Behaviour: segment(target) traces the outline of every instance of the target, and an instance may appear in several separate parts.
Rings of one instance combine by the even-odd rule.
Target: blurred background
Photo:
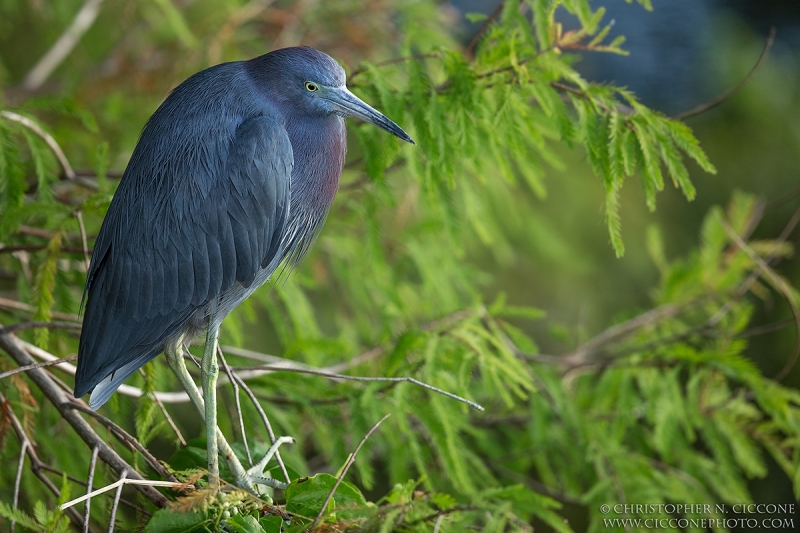
[[[753,236],[767,239],[779,234],[800,204],[800,4],[794,0],[654,0],[652,13],[624,1],[605,0],[591,4],[607,7],[607,18],[615,21],[614,30],[625,36],[629,57],[606,54],[582,55],[578,68],[590,80],[627,86],[648,105],[671,116],[709,100],[736,85],[748,75],[762,51],[772,27],[777,35],[767,60],[739,93],[719,106],[688,120],[719,173],[709,176],[695,167],[691,174],[699,194],[688,204],[679,191],[668,186],[660,197],[656,213],[650,213],[642,201],[642,191],[631,185],[623,190],[623,232],[627,254],[618,260],[610,247],[602,217],[603,194],[600,187],[591,187],[592,174],[580,153],[565,154],[566,168],[549,174],[547,200],[526,199],[536,207],[522,220],[508,220],[516,252],[512,260],[491,265],[502,269],[492,289],[508,291],[511,301],[539,306],[549,313],[534,335],[544,352],[564,353],[577,340],[586,340],[615,321],[650,306],[650,292],[660,273],[646,251],[647,228],[658,227],[665,242],[667,258],[685,256],[698,245],[700,223],[711,205],[726,205],[734,189],[756,194],[765,202],[764,218]],[[790,327],[750,339],[748,355],[769,376],[779,371],[792,348],[795,332]],[[772,462],[768,478],[752,481],[752,496],[759,502],[794,502],[790,482]],[[785,300],[765,301],[754,320],[758,323],[772,323],[792,316]],[[452,3],[461,12],[491,13],[498,2],[463,0]],[[800,264],[797,254],[778,269],[796,284],[800,279]],[[479,25],[463,20],[456,34],[465,43]],[[800,388],[800,372],[796,367],[783,383]],[[795,231],[793,242],[796,248],[800,241]]]
[[[796,0],[655,0],[652,13],[622,0],[605,0],[592,5],[606,5],[616,33],[627,36],[628,57],[586,53],[578,66],[587,79],[627,86],[648,105],[669,115],[694,107],[741,82],[756,63],[772,26],[778,33],[767,60],[742,90],[723,104],[688,120],[719,173],[712,176],[690,166],[698,194],[691,203],[670,186],[659,197],[657,212],[649,213],[634,182],[623,188],[622,217],[626,256],[615,258],[603,219],[604,188],[590,171],[582,150],[561,149],[563,168],[548,170],[545,200],[524,191],[509,204],[497,202],[495,216],[506,233],[508,246],[492,250],[469,236],[466,259],[492,275],[484,285],[487,301],[506,291],[511,303],[547,309],[547,319],[528,327],[544,353],[561,354],[620,319],[652,307],[651,292],[660,272],[647,253],[647,233],[657,227],[665,241],[667,258],[689,254],[698,245],[700,223],[712,205],[726,205],[734,189],[757,194],[765,202],[764,217],[754,236],[772,239],[779,234],[800,203],[800,8]],[[59,67],[45,79],[33,84],[30,72],[85,2],[81,0],[0,0],[0,104],[15,106],[34,97],[66,96],[93,113],[97,125],[82,126],[80,113],[68,118],[53,113],[48,123],[77,169],[93,169],[100,160],[106,161],[110,180],[120,175],[135,144],[138,131],[169,90],[193,72],[219,62],[249,58],[278,47],[305,44],[324,50],[353,71],[362,60],[379,61],[396,56],[404,17],[423,19],[440,33],[430,44],[469,42],[480,23],[469,23],[466,13],[492,13],[498,2],[477,0],[430,3],[402,2],[401,10],[390,0],[322,2],[318,0],[229,2],[221,0],[98,0],[97,18]],[[751,339],[748,354],[768,376],[781,369],[794,341],[794,331],[788,327]],[[752,482],[754,499],[770,503],[794,501],[790,481],[773,465],[769,477]],[[785,301],[764,301],[755,323],[772,323],[791,316]],[[248,344],[272,347],[268,329],[247,326]],[[777,267],[796,286],[800,285],[800,264],[796,256]],[[794,368],[784,383],[800,388],[800,369]],[[13,280],[0,274],[0,293],[13,291]],[[315,302],[335,314],[336,302]],[[313,255],[302,268],[314,269]]]

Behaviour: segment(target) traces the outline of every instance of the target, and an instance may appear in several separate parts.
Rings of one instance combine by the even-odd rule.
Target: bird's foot
[[[264,475],[264,470],[269,462],[274,456],[282,444],[294,443],[295,439],[287,436],[283,436],[276,439],[259,462],[244,472],[244,474],[241,478],[235,480],[237,485],[250,491],[254,489],[259,493],[258,484],[276,489],[285,490],[288,486],[288,484]]]

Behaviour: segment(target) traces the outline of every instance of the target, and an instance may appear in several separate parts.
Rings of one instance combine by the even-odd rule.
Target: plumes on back
[[[281,49],[245,62],[228,63],[201,71],[177,87],[147,122],[98,235],[86,284],[86,308],[80,344],[74,396],[79,397],[92,390],[91,408],[100,407],[131,373],[166,349],[172,354],[178,353],[210,324],[212,333],[229,312],[268,279],[284,259],[290,267],[296,264],[310,247],[323,224],[337,191],[346,149],[345,116],[355,116],[372,123],[407,142],[414,142],[401,128],[347,90],[344,71],[332,58],[309,47]]]
[[[286,85],[276,78],[285,68],[315,68],[335,61],[310,48],[280,50],[254,60],[220,65],[194,75],[175,89],[146,124],[98,236],[87,280],[85,313],[75,385],[76,398],[92,391],[91,408],[100,407],[129,375],[163,351],[168,343],[188,343],[205,328],[212,313],[218,322],[271,275],[287,252],[307,247],[319,229],[335,193],[345,151],[343,119],[330,114],[310,118],[289,110],[284,99]],[[308,119],[326,130],[325,135],[309,139]],[[307,143],[299,152],[303,159],[296,165],[293,144]],[[343,73],[332,72],[333,81],[343,81]]]

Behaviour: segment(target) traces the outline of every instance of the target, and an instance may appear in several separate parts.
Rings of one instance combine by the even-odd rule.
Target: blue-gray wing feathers
[[[239,295],[258,278],[262,282],[271,272],[262,272],[266,268],[275,269],[282,256],[282,239],[288,216],[293,159],[292,148],[285,130],[276,118],[262,115],[250,118],[239,124],[230,140],[224,164],[216,168],[195,167],[190,176],[169,175],[154,184],[137,175],[135,156],[112,203],[97,240],[87,279],[86,303],[75,385],[75,396],[79,397],[94,389],[91,400],[93,409],[102,405],[126,377],[162,351],[167,340],[183,333],[188,324],[232,291]],[[208,154],[195,154],[201,161]]]

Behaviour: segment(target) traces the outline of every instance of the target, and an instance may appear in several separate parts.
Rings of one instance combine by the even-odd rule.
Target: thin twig
[[[53,329],[81,329],[81,324],[73,322],[62,322],[54,321],[50,322],[40,321],[32,321],[28,322],[24,322],[13,324],[0,328],[0,334],[14,333],[22,330],[42,328]]]
[[[39,458],[35,449],[35,444],[27,434],[23,426],[11,408],[4,395],[0,391],[0,407],[3,411],[3,415],[9,418],[13,430],[17,437],[25,448],[27,454],[30,461],[30,466],[31,470],[34,474],[57,498],[61,498],[61,492],[53,483],[50,479],[45,476],[42,470],[56,470],[43,463]],[[80,527],[81,523],[81,515],[74,510],[69,510],[67,513],[70,519],[76,526]]]
[[[249,467],[253,466],[252,456],[247,439],[246,430],[244,424],[239,391],[239,386],[226,360],[221,347],[217,344],[217,350],[224,369],[231,383],[234,393],[234,397],[238,420],[239,425],[248,460]]]
[[[87,481],[87,494],[92,493],[93,480],[95,472],[97,459],[99,450],[97,446],[93,448],[92,456],[90,461],[89,470]],[[83,532],[87,533],[89,528],[90,518],[90,512],[91,498],[87,498],[84,513],[84,527]]]
[[[319,369],[298,362],[272,355],[231,346],[223,346],[224,350],[229,354],[258,360],[266,363],[283,364],[293,368],[300,366],[306,368],[331,372],[341,372],[355,367],[384,355],[391,349],[391,345],[382,345],[370,349],[354,357],[342,362]],[[475,314],[474,308],[460,310],[426,324],[419,329],[423,332],[432,332],[442,329],[446,329]]]
[[[423,59],[431,59],[441,57],[441,52],[431,52],[429,53],[415,54],[415,55],[399,57],[375,63],[374,66],[378,68],[404,62],[417,61]],[[353,80],[357,76],[361,75],[368,70],[364,67],[360,67],[352,72],[348,77],[348,82]],[[353,84],[348,83],[349,87]]]
[[[74,403],[60,388],[44,369],[37,368],[29,371],[27,375],[42,392],[47,399],[58,411],[64,421],[69,424],[82,440],[91,448],[99,447],[99,458],[119,473],[127,469],[130,475],[138,479],[142,479],[140,475],[110,447],[100,438],[88,422],[73,410]],[[22,346],[22,342],[12,335],[0,335],[0,348],[10,355],[21,367],[35,363]],[[160,507],[165,506],[168,502],[167,498],[151,487],[143,486],[137,488],[152,502]],[[83,523],[78,513],[77,520],[78,528]]]
[[[77,175],[83,177],[97,179],[99,175],[95,169],[78,169],[74,169]],[[107,178],[114,179],[121,179],[124,174],[124,170],[120,170],[106,169],[103,175]]]
[[[161,410],[167,421],[175,433],[181,445],[185,447],[187,443],[181,432],[167,410],[164,404],[157,393],[151,395]]]
[[[777,290],[782,294],[787,301],[791,309],[796,325],[796,334],[795,343],[791,354],[783,368],[775,375],[773,379],[778,382],[785,378],[794,366],[800,353],[800,310],[791,290],[783,279],[749,246],[740,237],[721,217],[719,221],[728,235],[733,241],[760,269]]]
[[[465,50],[465,54],[470,57],[473,56],[474,51],[480,39],[492,23],[495,21],[502,11],[504,6],[505,2],[501,1],[495,9],[484,22],[472,39]]]
[[[476,511],[478,508],[472,505],[454,505],[456,506],[449,507],[427,515],[421,518],[411,521],[407,525],[411,526],[429,521],[434,519],[438,519],[451,514],[459,512]]]
[[[717,96],[706,102],[670,117],[677,120],[683,120],[703,113],[713,108],[718,106],[731,98],[749,83],[766,59],[774,43],[776,35],[776,28],[772,27],[766,41],[758,60],[745,77],[737,84]]]
[[[732,308],[735,303],[748,292],[759,276],[759,269],[754,269],[753,271],[739,287],[732,297],[709,319],[708,326],[712,327],[719,323]],[[800,210],[798,208],[775,242],[771,250],[765,257],[765,261],[768,265],[776,255],[781,246],[789,237],[797,225],[800,221]]]
[[[161,476],[173,482],[177,481],[152,454],[134,437],[125,430],[110,419],[98,413],[87,406],[83,402],[75,400],[68,403],[71,408],[87,414],[99,422],[108,429],[124,444],[130,449],[138,451],[144,458],[150,467]]]
[[[35,369],[51,366],[58,365],[65,362],[72,361],[77,359],[77,355],[73,355],[68,357],[63,358],[52,361],[47,361],[19,367],[2,373],[0,373],[0,379],[1,379],[20,373],[29,371]],[[0,330],[0,334],[6,333],[8,332]]]
[[[0,297],[0,308],[21,311],[32,314],[36,312],[36,308],[18,301]],[[53,318],[76,322],[81,322],[81,316],[58,312],[53,312]]]
[[[390,382],[394,383],[407,382],[432,391],[463,403],[479,411],[484,411],[484,408],[480,405],[457,395],[410,377],[378,377],[352,376],[331,372],[307,368],[297,367],[263,365],[263,366],[235,368],[237,370],[249,370],[273,372],[291,372],[314,375],[335,379],[370,382]]]
[[[116,515],[121,495],[125,480],[127,477],[127,470],[124,470],[121,475],[111,510],[111,514],[109,522],[109,533],[113,533],[115,526]]]
[[[26,76],[23,82],[24,89],[34,90],[40,87],[50,75],[64,60],[71,52],[96,19],[98,15],[100,7],[104,0],[87,0],[78,12],[70,25],[66,30],[31,70]]]
[[[25,244],[21,245],[16,245],[0,246],[0,253],[5,254],[9,254],[21,251],[28,251],[32,252],[47,249],[47,245],[35,244]],[[78,254],[86,252],[91,254],[93,250],[86,250],[82,248],[67,246],[58,248],[60,252]]]
[[[29,354],[33,357],[47,361],[54,361],[57,368],[71,375],[75,375],[77,370],[75,366],[71,364],[62,362],[54,355],[38,347],[20,339],[15,338],[17,344]],[[154,392],[155,396],[161,401],[165,403],[184,403],[189,401],[188,393],[184,392]],[[135,398],[141,397],[144,393],[140,388],[123,384],[116,390],[119,394]]]
[[[250,399],[256,408],[267,430],[270,442],[273,446],[276,443],[277,439],[270,422],[266,414],[252,390],[246,384],[243,379],[234,372],[233,375]],[[280,450],[276,450],[275,455],[276,460],[284,476],[286,483],[291,483],[290,477],[280,454]]]
[[[84,223],[81,210],[76,210],[75,215],[78,222],[80,233],[83,250],[86,271],[88,272],[90,264],[90,251],[89,251],[87,235]]]
[[[59,510],[64,510],[82,502],[106,492],[113,490],[123,485],[131,485],[139,487],[161,487],[172,488],[178,490],[184,490],[194,488],[194,485],[181,482],[173,481],[148,480],[144,479],[133,479],[127,477],[128,472],[126,471],[125,475],[115,482],[86,494],[78,498],[69,501],[59,506]]]
[[[158,393],[150,392],[149,396],[154,400],[161,410],[165,418],[175,433],[181,445],[186,446],[186,442],[177,426],[172,418],[169,414],[160,398],[158,397]],[[146,372],[141,368],[139,368],[138,371],[140,375],[144,378],[146,378]]]
[[[27,448],[30,444],[26,440],[22,442],[19,461],[15,479],[13,496],[12,501],[12,508],[18,508],[19,495],[21,479],[26,455]],[[14,533],[16,522],[12,520],[10,526],[10,532]]]
[[[347,461],[337,479],[336,482],[326,497],[318,514],[312,523],[309,529],[312,530],[318,525],[322,518],[328,505],[352,464],[353,464],[360,450],[372,434],[390,415],[389,412],[374,424],[362,439],[352,454],[349,456]]]
[[[626,336],[645,326],[666,318],[673,317],[691,305],[696,305],[697,301],[684,304],[676,304],[672,303],[663,305],[650,310],[626,321],[608,328],[582,345],[571,354],[555,359],[561,364],[574,368],[592,364],[601,347]]]
[[[76,175],[67,158],[63,151],[53,137],[43,130],[39,124],[29,118],[14,112],[5,110],[0,110],[0,115],[11,121],[16,122],[29,129],[43,140],[53,153],[61,166],[65,177],[71,181],[93,190],[97,190],[98,187],[96,183]]]

